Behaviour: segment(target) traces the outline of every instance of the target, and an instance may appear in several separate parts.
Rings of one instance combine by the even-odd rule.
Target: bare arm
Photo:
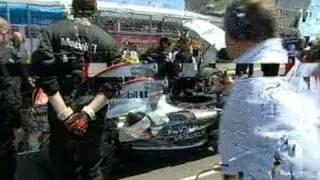
[[[57,117],[61,120],[65,120],[74,113],[72,109],[69,107],[67,107],[59,91],[52,95],[53,96],[48,96],[49,102],[53,107],[57,114]]]
[[[71,108],[67,107],[59,91],[60,91],[60,87],[56,76],[55,76],[49,75],[51,76],[44,76],[40,77],[37,81],[37,85],[44,90],[44,91],[48,96],[49,102],[53,107],[56,112],[59,119],[62,120],[66,120],[69,116],[73,114],[73,110]],[[33,63],[44,65],[48,67],[55,63],[56,60],[54,54],[53,49],[51,43],[51,38],[50,33],[46,30],[41,31],[39,46],[37,50],[33,53],[33,57],[32,58],[34,62]]]
[[[108,103],[108,98],[103,94],[105,93],[98,93],[92,101],[86,106],[82,109],[90,118],[90,119],[95,120],[96,118],[96,113],[100,110]]]

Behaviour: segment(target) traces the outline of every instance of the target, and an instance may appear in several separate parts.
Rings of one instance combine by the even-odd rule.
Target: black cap
[[[73,0],[72,5],[72,9],[73,7],[74,14],[83,14],[90,15],[94,14],[97,10],[97,1],[95,0]]]
[[[160,44],[164,43],[168,43],[171,44],[171,43],[168,37],[162,37],[160,40]]]

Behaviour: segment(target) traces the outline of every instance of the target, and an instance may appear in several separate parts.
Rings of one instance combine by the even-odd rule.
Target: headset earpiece
[[[236,25],[238,26],[238,31],[236,35],[238,39],[243,40],[249,39],[252,35],[251,27],[251,23],[246,19],[246,7],[239,5],[241,6],[236,7],[235,10],[232,11],[232,16],[234,17]]]

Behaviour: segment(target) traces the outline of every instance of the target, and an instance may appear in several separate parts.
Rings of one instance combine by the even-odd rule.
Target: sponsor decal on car
[[[148,91],[126,91],[128,92],[118,94],[115,98],[120,99],[125,99],[140,98],[148,98]]]
[[[189,140],[193,140],[203,137],[205,134],[206,136],[206,131],[204,130],[200,130],[202,131],[197,131],[192,133],[184,134],[179,135],[174,138],[174,141],[178,142],[183,141]]]
[[[208,119],[203,121],[191,122],[185,122],[187,123],[180,122],[180,124],[173,125],[169,125],[165,127],[159,132],[158,137],[168,138],[175,138],[181,136],[181,137],[177,139],[183,139],[183,137],[189,138],[187,137],[189,136],[184,136],[188,134],[193,134],[196,132],[198,132],[206,129],[211,124]],[[196,135],[190,135],[189,137],[193,136],[198,137],[199,134],[196,133]]]
[[[181,134],[186,133],[190,133],[206,128],[206,125],[198,124],[190,124],[188,125],[183,125],[173,128],[174,127],[169,127],[168,132],[167,130],[167,135],[169,136]]]
[[[144,99],[149,97],[149,93],[151,92],[152,84],[154,82],[150,81],[137,81],[136,84],[132,83],[123,88],[123,90],[114,98],[119,99]]]

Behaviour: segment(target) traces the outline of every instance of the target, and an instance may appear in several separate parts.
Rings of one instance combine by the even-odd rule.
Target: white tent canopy
[[[104,11],[112,11],[127,13],[136,13],[150,15],[170,17],[175,17],[193,19],[218,20],[216,21],[220,20],[209,16],[206,16],[192,12],[188,11],[184,11],[171,9],[160,8],[145,6],[134,5],[128,4],[124,4],[105,2],[99,2],[98,5],[99,10]]]
[[[217,50],[219,50],[226,47],[225,42],[225,34],[224,30],[223,30],[217,26],[207,21],[201,20],[188,20],[183,22],[183,26],[184,26],[192,30],[197,33],[200,37],[206,41],[211,45],[214,45]]]
[[[102,11],[101,16],[102,14],[103,16],[103,11],[110,12],[129,14],[149,15],[166,17],[175,18],[197,19],[210,20],[208,21],[222,22],[221,18],[218,18],[207,16],[189,11],[185,11],[172,9],[161,8],[146,6],[129,4],[113,3],[114,2],[100,1],[98,0],[98,11]],[[71,5],[72,0],[61,0],[61,4],[66,5],[70,7]]]

